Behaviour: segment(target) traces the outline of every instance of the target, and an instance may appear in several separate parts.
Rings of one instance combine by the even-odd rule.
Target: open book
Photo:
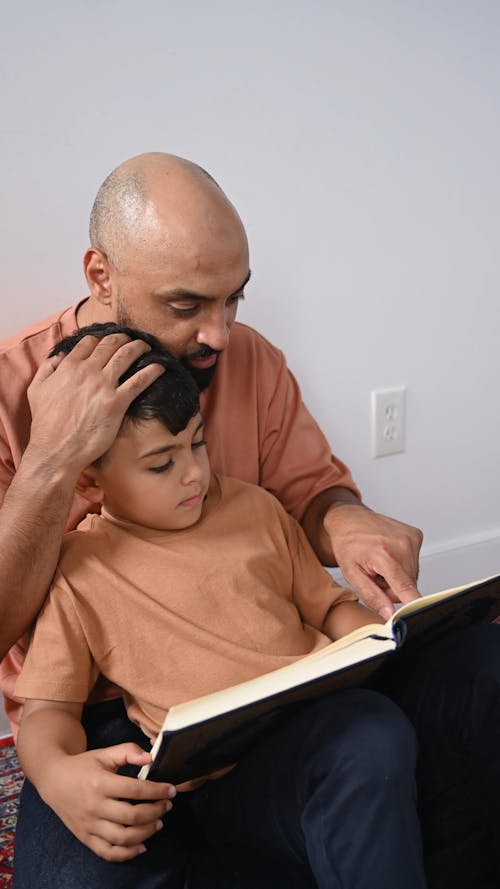
[[[370,624],[284,667],[242,683],[173,707],[169,711],[152,749],[153,761],[139,771],[139,777],[176,783],[206,774],[236,761],[263,732],[285,717],[292,708],[327,693],[365,684],[388,659],[431,643],[444,634],[482,620],[491,620],[500,613],[500,574],[475,583],[425,596],[400,607],[385,624]]]

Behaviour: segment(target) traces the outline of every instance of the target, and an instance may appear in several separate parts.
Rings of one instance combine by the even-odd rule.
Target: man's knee
[[[389,699],[379,693],[362,689],[358,689],[323,699],[315,705],[316,713],[312,726],[313,735],[317,733],[317,748],[340,767],[348,766],[363,780],[369,780],[370,776],[387,779],[390,775],[397,775],[404,771],[414,772],[417,755],[417,745],[415,733],[409,721],[400,709]]]

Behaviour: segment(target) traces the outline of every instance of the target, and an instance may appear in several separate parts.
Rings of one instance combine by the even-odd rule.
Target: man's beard
[[[221,353],[204,344],[197,352],[184,356],[180,356],[178,359],[183,366],[190,372],[200,392],[204,391],[211,383],[217,367],[217,361],[213,366],[204,369],[191,366],[190,361],[194,359],[205,358],[215,355],[219,355]],[[118,295],[117,306],[117,323],[121,326],[135,329],[139,329],[131,317],[127,313],[119,296]],[[167,346],[164,347],[169,350]]]
[[[208,346],[204,345],[195,353],[188,356],[181,357],[180,361],[183,365],[191,374],[200,392],[204,391],[211,383],[217,367],[218,360],[210,367],[205,369],[193,367],[190,363],[191,360],[199,358],[206,358],[214,355],[218,356],[220,353]]]

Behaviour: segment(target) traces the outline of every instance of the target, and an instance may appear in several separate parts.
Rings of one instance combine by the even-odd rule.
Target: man
[[[233,323],[249,274],[248,244],[240,218],[216,183],[203,170],[181,159],[161,154],[147,154],[126,162],[109,176],[99,192],[91,215],[91,245],[83,262],[91,296],[83,302],[7,343],[2,356],[1,379],[7,381],[2,412],[0,487],[5,494],[0,515],[1,652],[8,653],[3,665],[3,689],[9,697],[23,657],[22,645],[11,648],[28,628],[41,605],[53,573],[64,527],[73,527],[86,509],[72,494],[80,471],[108,448],[114,438],[128,403],[161,372],[151,367],[123,386],[116,388],[121,373],[145,348],[143,344],[112,336],[99,343],[86,339],[65,359],[44,359],[57,340],[77,326],[112,320],[151,332],[191,369],[204,391],[201,398],[214,470],[267,486],[300,521],[323,563],[338,565],[365,603],[386,617],[395,602],[415,598],[421,532],[367,510],[361,503],[347,468],[329,454],[327,443],[301,403],[296,384],[287,371],[281,354],[250,329]],[[241,408],[233,412],[232,390],[238,385]],[[15,704],[7,703],[10,716],[15,719]],[[123,739],[112,735],[108,743]]]
[[[147,154],[124,163],[107,179],[98,194],[91,216],[91,247],[84,256],[90,298],[4,344],[0,367],[4,383],[1,438],[0,489],[4,496],[0,516],[0,654],[4,655],[29,627],[41,604],[53,573],[64,527],[73,527],[87,507],[73,497],[79,471],[110,445],[129,401],[161,371],[150,368],[123,387],[116,388],[120,374],[146,347],[115,336],[103,342],[87,341],[64,361],[45,358],[56,341],[75,327],[110,320],[150,331],[191,369],[204,392],[201,403],[209,431],[210,454],[217,470],[268,486],[300,521],[323,564],[338,564],[366,604],[387,618],[395,601],[407,601],[417,596],[416,581],[421,532],[369,511],[361,503],[346,466],[330,456],[326,442],[300,402],[300,395],[278,351],[248,329],[238,325],[232,331],[237,340],[225,356],[238,304],[250,275],[247,239],[240,218],[219,187],[203,170],[185,160],[161,154]],[[263,404],[238,407],[243,416],[227,415],[235,373],[245,376],[251,359],[266,362],[259,373],[259,387],[267,387]],[[259,410],[259,439],[252,443],[243,438],[240,424]],[[18,652],[10,658],[8,673],[17,673]],[[224,377],[216,367],[225,360]]]

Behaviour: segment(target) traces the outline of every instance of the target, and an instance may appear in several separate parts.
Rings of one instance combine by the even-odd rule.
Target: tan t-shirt
[[[286,513],[277,500],[261,488],[214,475],[199,523],[181,531],[157,531],[114,519],[107,514],[89,516],[64,541],[57,573],[38,622],[15,693],[28,698],[85,702],[100,671],[123,689],[128,714],[148,736],[156,735],[168,709],[175,704],[224,688],[280,667],[329,643],[321,629],[332,604],[356,599],[353,593],[337,585],[318,561],[299,525]]]
[[[316,494],[334,485],[342,485],[357,491],[347,467],[331,454],[328,443],[302,402],[297,384],[287,368],[283,354],[258,333],[244,324],[235,323],[232,328],[229,345],[222,355],[212,384],[201,396],[201,407],[206,423],[205,433],[213,471],[260,485],[274,493],[288,511],[300,521],[308,504]],[[14,475],[29,439],[31,417],[26,392],[37,368],[57,342],[77,328],[76,305],[46,319],[0,344],[0,502]],[[25,638],[14,646],[0,664],[0,686],[3,692],[6,710],[15,731],[20,719],[21,703],[14,694],[14,685],[24,659],[26,644]],[[76,494],[66,527],[71,531],[88,510],[88,503]]]

